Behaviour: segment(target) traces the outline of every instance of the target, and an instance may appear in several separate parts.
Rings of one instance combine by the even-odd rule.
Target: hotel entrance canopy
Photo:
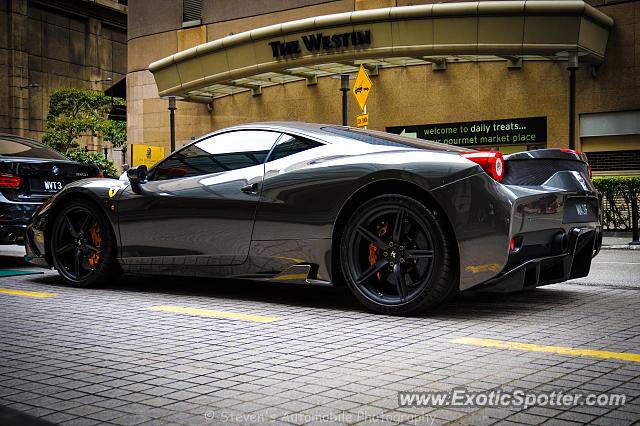
[[[328,15],[287,22],[232,35],[185,50],[153,63],[149,67],[155,78],[160,96],[179,96],[189,101],[210,102],[216,98],[248,90],[258,95],[263,87],[306,79],[308,84],[315,84],[319,76],[356,72],[360,64],[374,72],[382,68],[432,63],[435,69],[444,69],[449,62],[487,61],[504,60],[515,66],[522,60],[566,60],[570,52],[577,52],[580,62],[600,64],[604,59],[607,42],[613,23],[611,18],[582,1],[529,1],[487,1],[435,4],[377,9]]]

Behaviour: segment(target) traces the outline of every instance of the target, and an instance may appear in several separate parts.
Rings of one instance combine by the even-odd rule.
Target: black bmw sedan
[[[49,197],[60,190],[69,182],[90,177],[101,177],[100,171],[94,166],[73,162],[58,152],[35,140],[14,135],[0,134],[0,244],[22,244],[24,240],[24,232],[36,209]]]

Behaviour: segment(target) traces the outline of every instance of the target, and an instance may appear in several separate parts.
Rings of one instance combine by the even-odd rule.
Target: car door
[[[316,161],[319,157],[330,152],[323,149],[324,143],[300,136],[284,134],[278,141],[265,164],[265,175],[263,181],[260,204],[257,211],[252,240],[257,241],[314,238],[324,235],[332,224],[326,218],[318,217],[322,205],[331,204],[332,193],[325,191],[322,197],[316,197],[318,188],[309,183],[316,181],[318,170],[307,168],[308,164]]]
[[[243,263],[247,258],[258,200],[264,173],[264,160],[280,135],[276,132],[245,130],[238,130],[215,135],[192,144],[176,152],[151,169],[148,182],[142,185],[140,194],[134,193],[129,186],[120,198],[118,207],[122,257],[127,264],[155,264],[230,265]]]

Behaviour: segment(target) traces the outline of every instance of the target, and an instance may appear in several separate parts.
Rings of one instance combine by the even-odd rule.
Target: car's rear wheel
[[[376,312],[388,314],[411,314],[435,307],[456,291],[458,279],[454,258],[456,252],[442,225],[432,211],[413,198],[397,194],[389,194],[375,197],[362,205],[351,216],[346,225],[341,239],[340,258],[343,273],[349,288],[356,298],[368,308]]]
[[[77,200],[66,205],[56,216],[51,232],[51,256],[54,266],[67,284],[80,287],[87,287],[105,284],[117,279],[121,272],[116,257],[115,242],[109,224],[101,211],[91,203],[83,200]]]

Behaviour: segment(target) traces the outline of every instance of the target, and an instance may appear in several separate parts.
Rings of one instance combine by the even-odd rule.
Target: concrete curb
[[[640,245],[619,244],[615,244],[613,245],[604,245],[600,248],[603,250],[640,250]]]

